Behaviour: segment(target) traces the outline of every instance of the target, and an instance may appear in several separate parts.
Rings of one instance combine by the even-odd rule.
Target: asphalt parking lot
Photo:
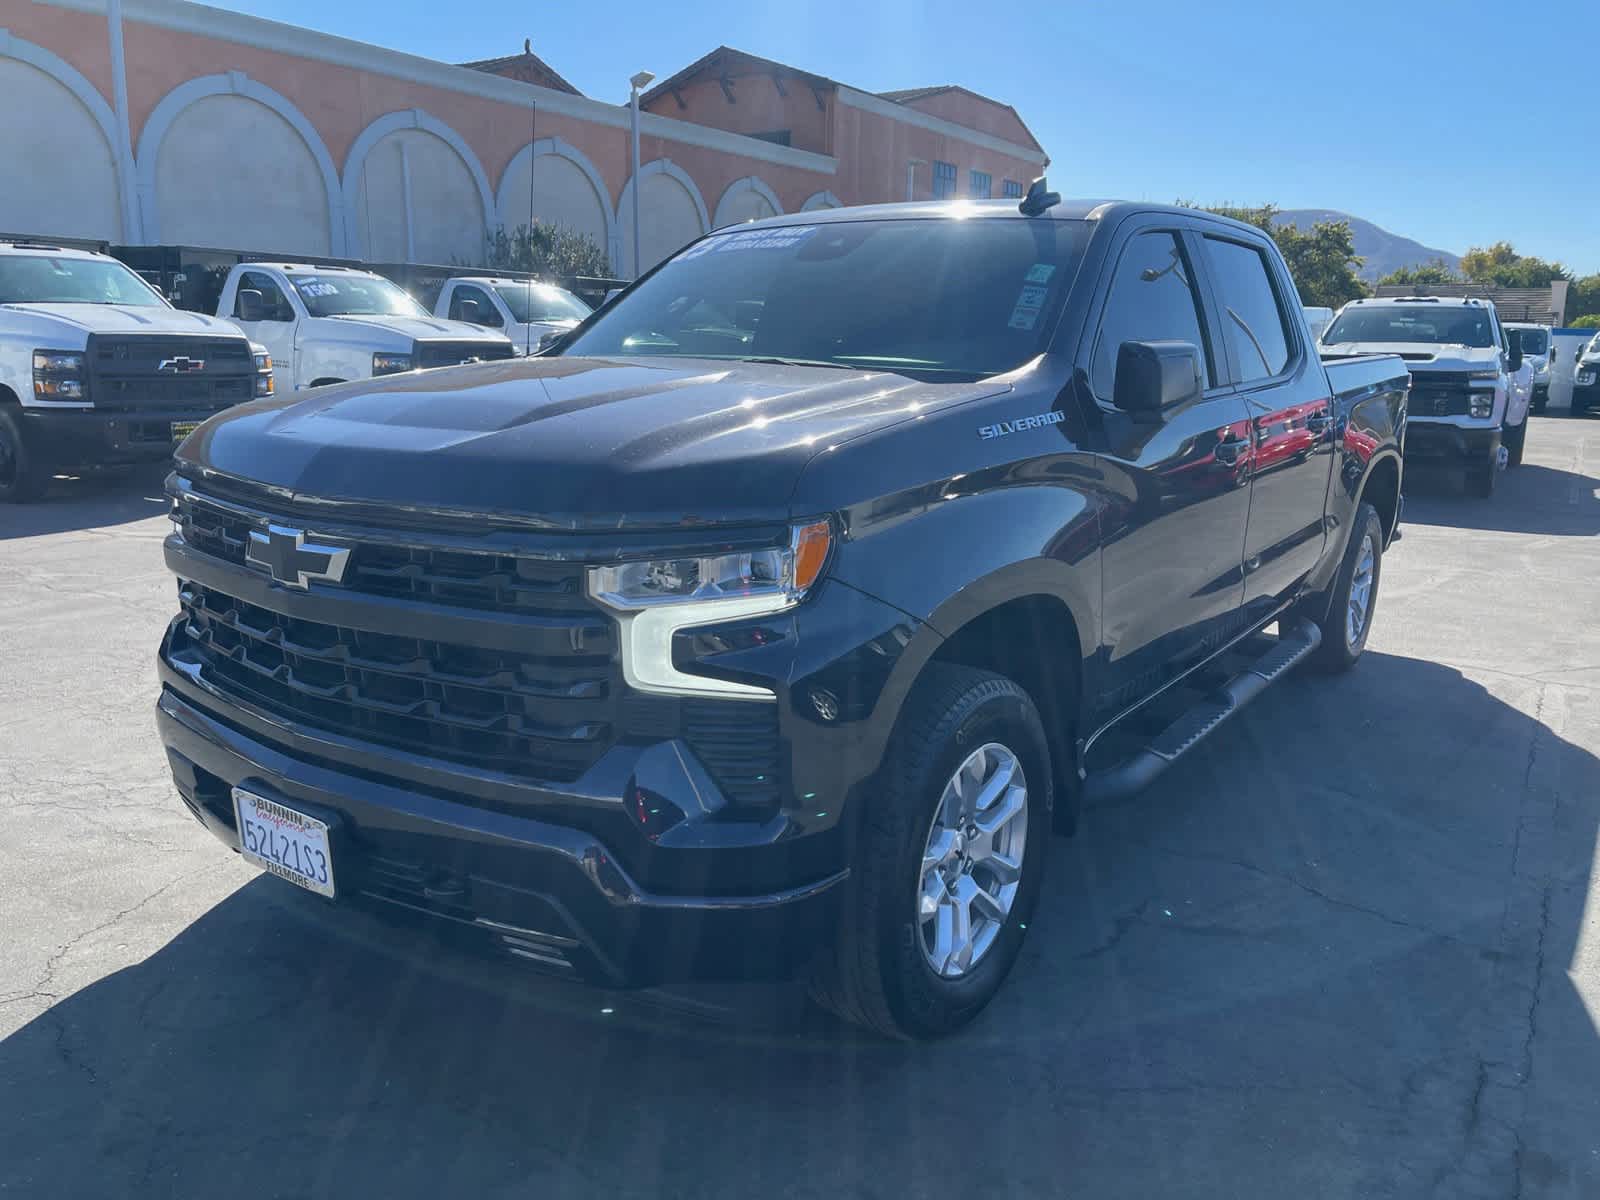
[[[19,1196],[702,1196],[1483,1197],[1600,1195],[1600,933],[1591,899],[1600,804],[1600,422],[1534,417],[1526,458],[1489,502],[1464,497],[1449,480],[1412,480],[1403,539],[1386,559],[1370,652],[1350,676],[1292,678],[1217,737],[1190,767],[1127,804],[1089,813],[1079,838],[1056,843],[1039,919],[1009,987],[971,1031],[932,1047],[886,1046],[828,1022],[783,988],[619,997],[543,981],[362,918],[330,923],[312,902],[243,866],[191,820],[173,794],[152,725],[153,652],[174,600],[160,557],[159,474],[63,484],[48,504],[0,511],[0,1193]]]

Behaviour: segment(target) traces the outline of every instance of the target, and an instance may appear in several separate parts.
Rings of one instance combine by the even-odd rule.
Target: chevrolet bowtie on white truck
[[[1532,383],[1518,341],[1501,327],[1493,302],[1479,299],[1416,297],[1355,300],[1343,307],[1320,339],[1324,358],[1377,353],[1398,354],[1406,363],[1412,380],[1404,452],[1407,461],[1463,466],[1470,491],[1485,498],[1493,494],[1503,457],[1513,465],[1521,462]]]
[[[273,393],[271,359],[231,322],[176,309],[132,271],[107,255],[57,245],[0,242],[0,503],[37,499],[54,473],[168,458],[174,445],[208,417],[232,405]]]
[[[232,269],[219,298],[218,317],[229,317],[272,354],[279,388],[295,390],[422,369],[513,357],[513,345],[503,334],[474,325],[433,318],[402,288],[379,275],[350,268],[272,263],[243,263]]]
[[[567,333],[591,313],[589,306],[572,293],[552,284],[516,279],[476,276],[452,278],[444,284],[434,308],[435,316],[503,332],[509,337],[518,355],[536,352],[545,337]]]

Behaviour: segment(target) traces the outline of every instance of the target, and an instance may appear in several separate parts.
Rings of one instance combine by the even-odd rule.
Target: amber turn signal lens
[[[819,577],[825,564],[831,544],[831,528],[829,522],[823,521],[801,527],[796,530],[794,538],[794,589],[798,592],[808,589]]]

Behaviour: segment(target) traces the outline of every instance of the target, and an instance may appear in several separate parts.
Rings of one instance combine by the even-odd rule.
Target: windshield
[[[539,322],[578,321],[588,316],[592,310],[580,299],[564,289],[550,285],[533,283],[495,284],[495,290],[505,303],[515,322]]]
[[[64,257],[6,255],[0,258],[0,303],[84,303],[138,307],[166,307],[166,302],[138,276],[119,262],[103,259],[83,259]]]
[[[1338,346],[1339,342],[1434,342],[1440,346],[1494,346],[1494,335],[1490,328],[1490,316],[1484,310],[1417,304],[1396,304],[1394,306],[1351,309],[1335,321],[1322,336],[1323,346]]]
[[[738,231],[714,235],[689,247],[601,314],[563,353],[579,355],[775,359],[890,371],[933,379],[973,379],[1013,369],[1041,350],[1079,260],[1087,235],[1085,223],[1047,219],[933,219],[858,221]]]
[[[295,275],[290,278],[311,316],[367,315],[425,316],[421,306],[405,291],[388,280],[373,276],[357,275]]]
[[[1524,327],[1510,326],[1512,330],[1519,333],[1522,353],[1535,356],[1545,354],[1548,349],[1548,331],[1541,327],[1531,326]]]
[[[1361,342],[1450,344],[1481,348],[1495,345],[1488,315],[1483,309],[1440,305],[1396,305],[1379,307],[1363,307],[1347,311],[1334,321],[1321,337],[1324,345]]]

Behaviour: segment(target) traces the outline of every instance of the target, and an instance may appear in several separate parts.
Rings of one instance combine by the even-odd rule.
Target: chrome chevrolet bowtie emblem
[[[157,368],[158,372],[185,373],[203,371],[205,364],[205,359],[195,359],[184,356],[179,356],[161,360]]]
[[[267,573],[276,581],[286,586],[306,591],[311,581],[339,583],[343,580],[350,552],[348,547],[308,542],[304,530],[270,524],[265,531],[251,530],[245,556],[248,564]]]

